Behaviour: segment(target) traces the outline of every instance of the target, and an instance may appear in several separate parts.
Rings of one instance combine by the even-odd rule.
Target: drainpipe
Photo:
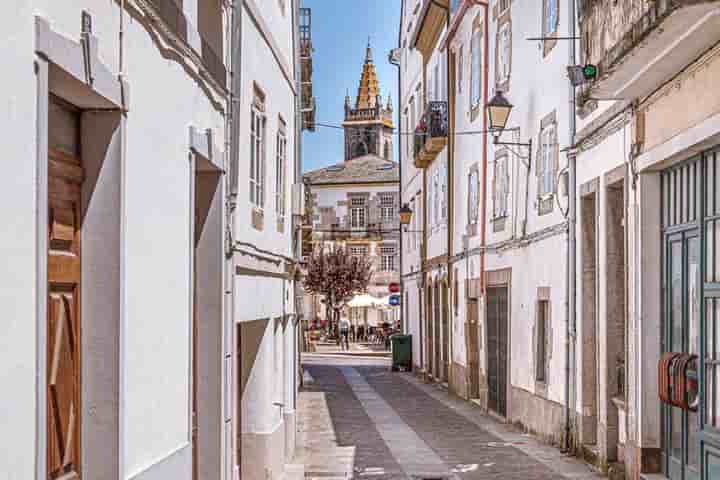
[[[397,143],[398,151],[399,183],[398,187],[399,205],[403,206],[403,200],[402,189],[403,191],[402,162],[403,149],[402,142],[402,85],[401,64],[399,60],[397,63],[389,62],[397,68],[398,101],[397,116],[397,125],[399,134]],[[401,330],[404,334],[408,334],[407,327],[408,323],[405,318],[405,300],[406,298],[403,274],[403,237],[402,224],[399,227],[399,281],[401,298],[400,305],[400,312]],[[398,32],[398,51],[402,49],[402,20],[404,16],[405,6],[406,1],[401,1],[401,26]]]
[[[571,399],[575,400],[575,370],[574,366],[576,329],[576,176],[576,152],[574,148],[568,152],[568,217],[567,246],[566,313],[567,317],[566,326],[566,333],[565,410],[565,421],[564,450],[569,451],[571,447],[570,438],[572,432],[571,425]],[[571,145],[575,146],[576,124],[575,86],[569,84],[569,136]],[[576,37],[576,11],[575,0],[570,0],[568,20],[570,36]],[[576,65],[576,41],[571,39],[569,50],[569,65]]]
[[[226,125],[226,136],[229,136],[229,147],[226,151],[228,156],[226,181],[225,218],[225,234],[226,238],[225,253],[225,283],[224,287],[225,301],[225,308],[224,321],[233,326],[229,334],[233,340],[231,347],[231,358],[238,358],[237,346],[239,338],[239,330],[235,327],[234,310],[235,300],[234,277],[234,258],[235,226],[234,215],[237,199],[240,124],[239,119],[242,82],[242,71],[241,67],[242,53],[242,28],[243,0],[235,0],[232,4],[232,11],[229,60],[231,74],[228,107],[227,115],[229,119]],[[234,434],[228,447],[233,467],[239,462],[236,457],[237,447],[234,442],[238,435]],[[236,384],[240,372],[236,371],[236,362],[232,361],[231,372],[226,372],[232,376],[232,385]],[[239,415],[232,415],[235,432],[240,429],[240,420]],[[232,396],[236,405],[237,400],[234,388]]]
[[[302,74],[300,56],[300,40],[299,36],[300,18],[300,4],[302,0],[294,1],[293,12],[294,24],[293,41],[294,63],[296,92],[295,97],[295,134],[294,151],[295,155],[294,176],[294,184],[300,184],[302,180],[302,138],[303,124],[302,101]],[[299,346],[302,333],[301,315],[298,310],[297,297],[300,286],[297,280],[293,279],[292,284],[293,304],[295,331],[295,355],[293,377],[293,408],[297,409],[297,397],[299,380],[300,350]],[[295,226],[291,206],[290,213],[291,220],[293,257],[297,268],[302,254],[302,223],[300,219]],[[285,301],[285,294],[282,300]]]

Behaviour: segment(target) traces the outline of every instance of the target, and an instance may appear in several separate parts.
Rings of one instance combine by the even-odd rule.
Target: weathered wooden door
[[[507,376],[508,318],[508,291],[506,286],[501,287],[490,287],[487,291],[487,325],[488,347],[488,407],[495,412],[502,416],[506,416]]]
[[[442,325],[442,354],[441,377],[443,381],[447,381],[452,363],[450,358],[450,340],[451,342],[449,323],[449,308],[448,289],[447,284],[443,283],[441,288],[442,293],[441,297]]]
[[[48,308],[47,327],[47,462],[48,478],[68,480],[80,478],[80,379],[80,319],[81,251],[80,247],[81,231],[81,187],[83,176],[79,145],[79,114],[70,107],[51,101],[49,114],[48,205]]]

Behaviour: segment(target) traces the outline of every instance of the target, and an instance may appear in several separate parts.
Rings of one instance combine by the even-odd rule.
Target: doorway
[[[451,360],[449,356],[450,348],[449,348],[451,339],[449,330],[448,291],[447,283],[443,282],[441,288],[441,301],[442,321],[441,325],[442,331],[442,350],[441,373],[441,380],[444,382],[448,382],[448,377],[451,366]]]
[[[582,348],[582,420],[580,426],[580,434],[582,445],[596,453],[597,441],[597,425],[598,421],[597,408],[598,401],[597,324],[597,219],[598,213],[597,208],[596,193],[594,192],[583,197],[581,201],[581,212],[582,218],[581,231],[582,251]]]
[[[507,401],[508,379],[507,372],[508,350],[508,286],[495,286],[487,288],[487,332],[488,354],[488,408],[502,417],[507,417]]]
[[[697,354],[700,343],[700,300],[702,293],[700,226],[700,191],[696,186],[702,183],[701,162],[693,160],[662,173],[663,207],[663,307],[662,352],[679,352]],[[698,413],[663,404],[662,409],[663,443],[663,459],[664,473],[672,480],[694,480],[700,478],[699,466],[700,456],[698,445],[699,418]]]
[[[80,145],[80,110],[54,97],[49,102],[48,181],[48,225],[47,280],[48,284],[47,315],[47,470],[49,479],[80,478],[82,401],[81,396],[81,285],[82,185],[84,176]]]
[[[478,303],[477,298],[467,298],[466,309],[466,333],[467,351],[468,377],[467,381],[468,389],[468,398],[473,399],[479,398],[479,358]]]

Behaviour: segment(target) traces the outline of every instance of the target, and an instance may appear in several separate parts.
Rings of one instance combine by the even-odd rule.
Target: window
[[[458,80],[457,89],[459,94],[463,93],[462,92],[463,82],[463,65],[464,45],[460,45],[458,52],[457,63],[457,82]]]
[[[477,224],[479,217],[479,177],[478,170],[474,169],[468,176],[468,224]]]
[[[435,100],[441,100],[441,85],[440,64],[440,60],[434,65],[433,82],[433,93],[429,97]]]
[[[443,221],[447,218],[447,171],[444,165],[442,165],[440,173],[440,183],[441,187],[440,194],[440,216]]]
[[[410,203],[410,207],[413,213],[411,220],[411,231],[410,235],[411,239],[410,246],[413,252],[417,247],[417,220],[419,212],[416,208],[416,204],[415,197],[413,197]]]
[[[559,21],[558,8],[558,0],[545,0],[545,4],[544,13],[545,13],[544,20],[543,32],[545,36],[548,36],[557,33],[557,29]]]
[[[496,218],[506,217],[508,212],[509,176],[508,156],[505,151],[495,160],[494,181],[494,194],[493,198],[494,202],[494,208],[493,217]]]
[[[557,149],[557,144],[556,125],[553,122],[542,129],[541,134],[540,157],[537,164],[538,172],[538,196],[545,197],[552,194],[554,191],[555,168],[558,154]]]
[[[286,129],[286,125],[282,118],[279,121],[279,127],[276,142],[276,186],[275,205],[277,217],[279,222],[284,222],[286,206],[286,183],[285,179],[286,175],[287,144]]]
[[[381,265],[382,271],[386,272],[390,272],[395,271],[395,247],[380,247],[381,261]]]
[[[356,258],[363,258],[367,257],[368,253],[368,247],[364,245],[352,245],[348,247],[350,256]]]
[[[382,195],[380,198],[380,206],[381,220],[386,221],[391,221],[395,219],[395,206],[394,197],[391,195]]]
[[[511,47],[511,22],[506,22],[498,29],[497,46],[497,68],[496,81],[498,85],[503,85],[505,90],[508,88],[504,85],[509,81],[511,66],[511,58],[512,54]]]
[[[497,13],[499,17],[502,14],[509,8],[511,0],[498,0],[497,5]]]
[[[478,107],[481,101],[482,85],[482,56],[481,25],[479,25],[473,29],[471,44],[471,87],[470,91],[471,97],[471,107],[473,108]]]
[[[416,116],[416,112],[415,97],[410,98],[410,123],[409,127],[408,132],[414,132],[417,125]],[[414,135],[408,135],[409,140],[408,143],[408,158],[413,158],[414,140]]]
[[[536,366],[535,377],[536,381],[542,382],[546,382],[547,350],[548,335],[550,318],[549,311],[549,300],[539,300],[537,306],[536,344]]]
[[[440,173],[439,169],[436,169],[433,176],[433,210],[434,216],[431,217],[434,218],[433,225],[438,225],[440,222]]]
[[[364,197],[356,197],[351,199],[351,229],[364,229],[366,226],[366,201]]]
[[[255,96],[251,112],[251,131],[250,154],[250,201],[253,206],[259,209],[263,209],[264,203],[265,149],[266,125],[266,118],[264,112],[264,95],[256,89]]]

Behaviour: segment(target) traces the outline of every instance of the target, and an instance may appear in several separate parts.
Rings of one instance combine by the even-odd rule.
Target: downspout
[[[448,339],[444,339],[448,346],[448,358],[444,359],[446,363],[446,371],[448,382],[452,390],[452,376],[451,372],[454,334],[452,317],[453,313],[450,289],[453,283],[452,272],[453,233],[454,195],[454,122],[450,104],[451,80],[451,60],[450,51],[448,47],[445,52],[446,99],[448,111],[448,133],[447,156],[447,173],[446,178],[447,192],[447,260],[446,265],[447,271],[446,275],[447,281],[445,288],[446,299],[445,314],[448,318],[444,318],[448,325]],[[446,14],[446,34],[449,34],[451,25],[451,11],[449,6],[444,7]]]
[[[240,374],[237,370],[237,357],[239,353],[237,349],[240,334],[239,329],[235,327],[234,309],[235,299],[234,245],[236,236],[234,213],[237,203],[237,195],[240,127],[239,122],[239,112],[242,84],[242,30],[243,0],[234,0],[232,4],[232,12],[229,60],[231,74],[228,107],[228,123],[225,136],[229,136],[229,146],[226,181],[225,228],[226,241],[225,250],[225,310],[224,321],[232,326],[229,335],[233,339],[230,352],[231,364],[230,374],[232,378],[232,384],[236,384]],[[236,439],[238,434],[233,434],[229,445],[225,449],[231,449],[229,453],[233,467],[238,464]],[[232,416],[231,427],[237,432],[240,428],[241,419],[239,412]],[[236,405],[238,400],[235,391],[231,393]]]
[[[567,255],[566,302],[567,308],[566,333],[565,410],[565,431],[563,447],[565,451],[571,450],[571,409],[570,400],[575,398],[575,390],[574,386],[575,372],[574,368],[576,328],[576,192],[576,152],[573,147],[568,154],[568,208]],[[569,88],[569,137],[571,145],[575,146],[576,128],[576,122],[575,87],[570,83]],[[570,36],[576,37],[576,15],[575,0],[570,0],[568,20]],[[576,65],[576,41],[571,39],[569,51],[569,65]]]
[[[397,68],[398,101],[400,102],[397,109],[397,124],[399,133],[397,145],[398,149],[399,185],[398,184],[399,205],[403,206],[403,175],[402,158],[403,156],[402,133],[402,72],[401,63],[394,64]],[[410,296],[406,295],[403,274],[403,235],[402,226],[400,226],[399,243],[399,249],[400,253],[399,260],[400,282],[400,289],[401,295],[400,308],[401,330],[404,334],[408,334],[408,329],[407,327],[409,323],[405,317],[405,300]],[[400,16],[401,20],[400,27],[398,33],[398,49],[402,49],[402,20],[404,16],[406,1],[401,1],[401,12]]]
[[[295,155],[294,176],[294,184],[301,184],[302,156],[302,130],[303,126],[302,107],[302,72],[300,62],[300,41],[299,36],[300,4],[302,0],[293,1],[293,48],[296,92],[295,93],[295,134],[294,151]],[[296,274],[292,280],[293,310],[295,316],[293,320],[295,328],[295,336],[294,340],[295,350],[295,358],[293,364],[293,410],[297,408],[298,385],[302,382],[299,378],[300,358],[300,342],[302,331],[301,316],[298,310],[297,297],[300,286]],[[297,225],[293,225],[295,217],[292,213],[292,205],[290,206],[291,219],[293,257],[297,269],[302,252],[302,222],[298,220]]]

